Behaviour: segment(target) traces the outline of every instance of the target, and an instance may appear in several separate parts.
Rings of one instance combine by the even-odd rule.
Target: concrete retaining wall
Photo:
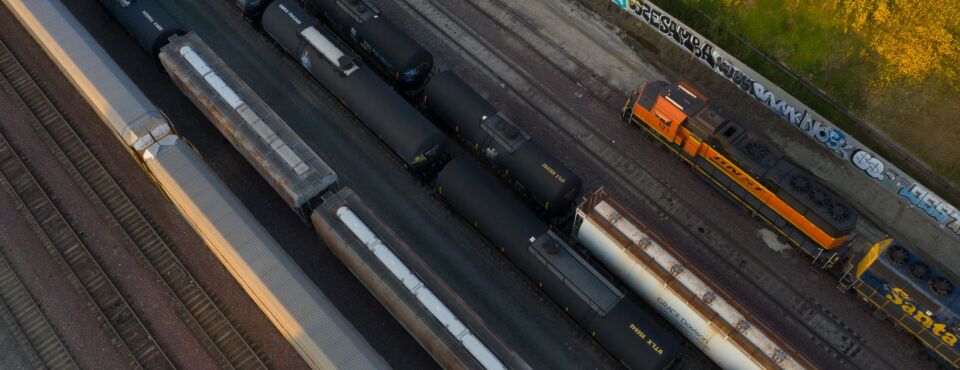
[[[937,195],[828,121],[782,89],[687,26],[649,1],[635,0],[611,0],[615,4],[678,46],[688,51],[696,59],[752,97],[762,103],[792,126],[804,133],[809,138],[823,145],[856,169],[858,173],[880,184],[900,201],[909,210],[920,214],[954,238],[960,240],[960,211]]]

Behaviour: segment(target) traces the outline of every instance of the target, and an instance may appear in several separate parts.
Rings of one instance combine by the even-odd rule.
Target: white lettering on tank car
[[[300,19],[288,8],[284,5],[280,3],[279,8],[282,10],[287,14],[290,19],[294,21],[298,26],[302,23]]]
[[[155,20],[150,13],[145,10],[141,12],[144,17],[159,31],[164,31],[164,27],[162,25],[155,21]]]

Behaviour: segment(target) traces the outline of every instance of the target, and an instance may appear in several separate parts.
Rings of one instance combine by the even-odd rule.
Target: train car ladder
[[[853,264],[848,264],[848,265],[841,276],[836,286],[838,290],[845,292],[849,290],[855,282],[856,282],[857,278],[853,272],[855,265]]]
[[[817,253],[813,260],[812,260],[811,264],[816,267],[823,270],[828,270],[832,268],[840,258],[838,253],[835,251],[828,251],[822,248],[819,248]]]

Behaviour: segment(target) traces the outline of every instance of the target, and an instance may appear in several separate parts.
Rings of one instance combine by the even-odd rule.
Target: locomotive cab
[[[853,254],[845,268],[846,273],[841,280],[841,287],[851,289],[885,316],[907,330],[928,345],[928,349],[937,355],[938,359],[952,366],[960,365],[960,347],[958,341],[960,334],[960,289],[955,289],[955,277],[950,276],[933,261],[893,239],[889,239],[866,246]]]
[[[688,112],[692,112],[696,101],[696,96],[691,89],[684,89],[680,95],[676,93],[664,81],[657,81],[646,84],[642,87],[633,111],[634,116],[641,118],[648,125],[669,141],[673,141],[680,127],[688,117]]]

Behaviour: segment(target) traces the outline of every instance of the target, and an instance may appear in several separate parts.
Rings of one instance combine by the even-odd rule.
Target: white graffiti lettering
[[[858,149],[853,152],[850,160],[855,166],[869,175],[879,180],[884,180],[885,166],[883,162],[873,156],[868,152]]]
[[[831,126],[801,103],[788,101],[789,95],[777,97],[779,89],[772,89],[764,84],[761,77],[752,77],[743,72],[739,66],[749,69],[688,27],[646,0],[612,0],[613,3],[637,17],[664,36],[688,51],[701,62],[705,64],[806,134],[877,181],[883,182],[886,187],[893,189],[899,188],[898,194],[939,224],[954,232],[955,236],[960,236],[960,221],[955,207],[941,200],[909,177],[899,180],[908,180],[905,188],[897,181],[901,176],[889,163],[874,155],[839,129]],[[913,189],[922,189],[922,195]]]
[[[749,77],[710,43],[647,2],[633,0],[616,1],[618,6],[628,9],[662,34],[688,50],[697,58],[759,101],[765,104],[777,114],[826,146],[843,159],[848,159],[853,146],[847,143],[845,135],[840,131],[814,118],[813,114],[807,110],[799,108],[776,96],[773,92],[761,83]]]
[[[960,232],[960,212],[955,208],[919,184],[915,184],[909,188],[905,187],[899,189],[898,194],[906,199],[913,206],[918,208],[941,224],[955,232]]]
[[[849,154],[853,147],[852,145],[848,144],[844,133],[817,120],[807,111],[798,109],[787,103],[782,99],[778,99],[773,92],[768,90],[764,85],[754,80],[752,88],[748,92],[758,100],[764,103],[772,110],[805,133],[826,146],[842,158],[846,159],[850,158]]]

